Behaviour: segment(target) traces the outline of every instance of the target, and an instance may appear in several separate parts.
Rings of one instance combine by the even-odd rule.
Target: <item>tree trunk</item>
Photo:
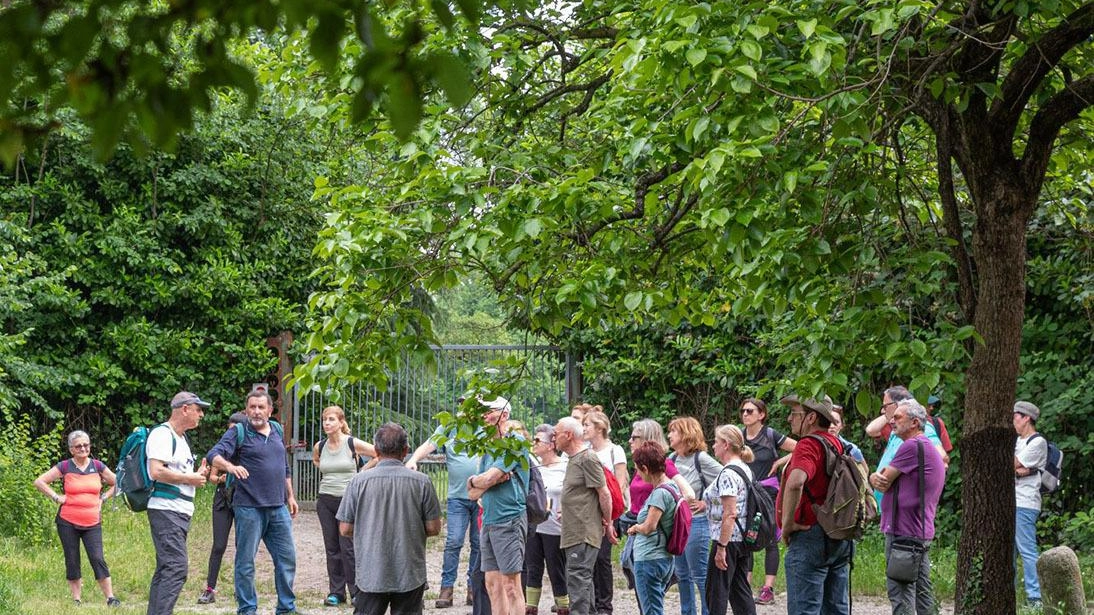
[[[1014,551],[1015,517],[1013,452],[1016,435],[1011,420],[1016,391],[1024,310],[1027,211],[1031,210],[1015,190],[1000,181],[987,197],[990,205],[980,206],[973,239],[978,275],[978,301],[974,324],[983,341],[976,346],[967,374],[967,389],[961,457],[963,526],[959,545],[956,614],[997,615],[1015,612],[1015,580]]]

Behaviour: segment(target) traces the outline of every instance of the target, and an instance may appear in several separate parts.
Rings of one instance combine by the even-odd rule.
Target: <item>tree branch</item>
[[[1039,87],[1045,77],[1068,51],[1087,40],[1094,32],[1094,2],[1088,2],[1065,18],[1063,22],[1040,37],[1014,65],[1002,85],[1000,95],[990,111],[992,118],[1004,127],[1008,135],[1015,131],[1020,117],[1034,91]]]
[[[672,175],[684,169],[686,165],[680,162],[675,162],[664,166],[660,170],[648,173],[638,178],[636,182],[634,206],[633,210],[620,212],[614,216],[601,220],[575,232],[570,235],[575,242],[582,246],[588,246],[591,238],[606,227],[617,222],[642,218],[645,214],[645,199],[651,187],[663,181]]]
[[[952,161],[953,157],[953,145],[948,118],[944,118],[936,132],[936,147],[938,178],[938,191],[943,210],[943,221],[947,236],[955,243],[951,248],[951,255],[954,261],[958,283],[958,302],[965,316],[965,321],[968,325],[974,322],[976,307],[976,286],[973,279],[972,263],[964,236],[964,231],[960,216],[960,211],[955,193]]]
[[[1064,125],[1077,117],[1084,110],[1094,105],[1094,74],[1090,74],[1070,84],[1047,100],[1033,118],[1030,126],[1029,137],[1020,168],[1026,185],[1036,193],[1040,190],[1058,133]]]

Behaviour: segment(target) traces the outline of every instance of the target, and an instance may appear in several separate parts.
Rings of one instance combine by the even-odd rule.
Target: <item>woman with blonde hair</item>
[[[682,615],[708,614],[709,610],[706,598],[706,576],[709,548],[709,526],[702,497],[708,485],[715,483],[724,465],[707,453],[707,446],[701,425],[694,417],[678,417],[668,423],[668,442],[673,452],[669,457],[680,473],[681,478],[687,482],[690,490],[700,497],[688,497],[688,503],[693,512],[691,528],[685,552],[675,557],[675,568],[679,583],[680,607]],[[696,603],[696,586],[699,599],[698,610]]]
[[[583,422],[585,415],[591,412],[603,412],[603,407],[599,405],[595,405],[586,403],[581,403],[573,406],[571,410],[571,416],[581,422]]]
[[[360,466],[359,460],[362,456],[375,457],[377,452],[372,444],[350,436],[350,429],[343,410],[340,406],[331,406],[324,409],[321,415],[322,427],[325,436],[313,446],[313,464],[319,469],[320,479],[316,507],[324,543],[329,586],[329,592],[324,602],[325,606],[339,606],[356,597],[354,552],[352,539],[340,535],[336,515],[349,482]]]
[[[727,605],[732,607],[733,615],[755,615],[756,609],[747,574],[750,554],[743,548],[743,533],[738,518],[744,518],[749,488],[752,480],[752,473],[747,464],[754,460],[753,452],[745,443],[743,432],[733,424],[716,427],[713,450],[717,459],[725,465],[715,481],[707,487],[703,497],[706,506],[712,544],[707,570],[706,589],[707,604],[711,613],[722,614],[727,612]]]
[[[627,460],[623,449],[609,439],[611,428],[607,415],[599,411],[591,411],[585,414],[583,421],[583,437],[602,465],[612,473],[618,482],[623,497],[625,510],[630,508],[630,498],[628,486],[630,479],[627,470]],[[606,535],[602,542],[593,575],[595,595],[595,606],[598,614],[609,614],[613,612],[613,577],[611,565],[611,555],[612,543]]]
[[[765,402],[756,398],[746,398],[740,406],[742,428],[745,438],[745,444],[750,447],[754,454],[754,461],[747,463],[757,481],[769,494],[773,503],[776,499],[779,489],[779,474],[782,468],[790,458],[789,454],[781,455],[780,451],[790,453],[796,448],[796,440],[785,435],[767,425],[768,411]],[[780,553],[777,541],[766,549],[764,558],[765,580],[756,599],[756,603],[762,605],[772,604],[775,599],[773,589],[779,566]],[[748,569],[752,570],[751,553]]]

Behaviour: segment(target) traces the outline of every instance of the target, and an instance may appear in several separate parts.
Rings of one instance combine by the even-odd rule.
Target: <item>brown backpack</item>
[[[824,448],[826,473],[829,477],[828,491],[823,498],[823,504],[812,504],[818,522],[828,537],[835,540],[860,539],[868,525],[874,522],[878,514],[876,502],[868,486],[867,476],[860,465],[845,451],[835,449],[828,440],[821,436],[810,433],[809,437],[819,441]],[[813,497],[813,501],[821,501],[821,498]]]

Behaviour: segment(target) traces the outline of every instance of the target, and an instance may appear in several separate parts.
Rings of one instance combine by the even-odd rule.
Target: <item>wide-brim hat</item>
[[[511,412],[511,404],[506,398],[499,396],[494,399],[489,401],[485,400],[480,397],[479,400],[482,405],[491,410],[496,410],[504,412]]]
[[[813,398],[800,399],[796,394],[791,394],[783,397],[780,401],[785,405],[798,404],[809,410],[815,411],[825,417],[828,421],[832,422],[836,421],[833,411],[833,403],[830,397],[826,395],[820,400]]]

